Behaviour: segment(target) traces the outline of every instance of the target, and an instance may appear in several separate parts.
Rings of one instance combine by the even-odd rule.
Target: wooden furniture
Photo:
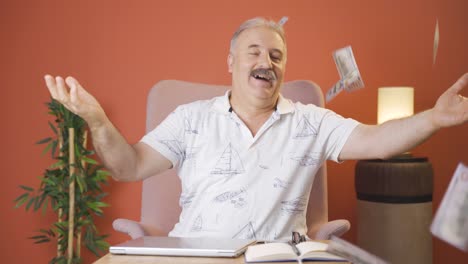
[[[95,262],[93,264],[131,264],[135,263],[142,264],[151,264],[155,263],[160,264],[215,264],[241,264],[246,263],[243,254],[238,257],[234,258],[214,257],[187,257],[165,256],[150,256],[128,255],[117,255],[109,253],[104,256]],[[315,261],[309,263],[315,263],[319,264],[322,263],[331,264],[335,263],[346,264],[352,262],[321,262]],[[330,241],[328,240],[318,240],[316,241],[327,243]],[[279,263],[277,262],[261,262],[266,264],[271,263]],[[280,262],[283,263],[298,263],[296,262]]]
[[[428,159],[402,155],[388,160],[362,160],[357,163],[356,168],[355,186],[358,200],[357,205],[357,215],[358,219],[357,232],[357,245],[365,250],[382,258],[392,263],[432,264],[432,236],[429,230],[432,217],[433,169]]]
[[[244,258],[244,254],[236,258],[216,258],[194,257],[175,257],[153,256],[140,256],[118,255],[113,255],[109,253],[103,257],[95,262],[95,264],[131,264],[135,263],[142,264],[164,264],[168,263],[173,264],[241,264],[245,263]],[[330,264],[337,263],[341,264],[350,262],[309,262],[316,264],[323,263]],[[280,262],[283,263],[298,263],[296,262]]]
[[[215,258],[193,257],[176,257],[154,256],[141,256],[119,255],[114,255],[109,253],[94,263],[97,264],[128,264],[132,263],[147,264],[154,263],[163,264],[167,263],[176,264],[180,263],[181,264],[231,264],[244,263],[244,256],[242,255],[236,258]]]

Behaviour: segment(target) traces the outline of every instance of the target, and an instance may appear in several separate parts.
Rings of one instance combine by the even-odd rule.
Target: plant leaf
[[[86,184],[84,180],[84,177],[80,175],[76,177],[76,181],[78,185],[80,192],[80,193],[84,193],[85,192]]]
[[[55,126],[49,121],[48,123],[50,127],[54,133],[55,134],[57,134],[57,130]]]
[[[41,208],[42,205],[47,196],[44,192],[41,197],[37,197],[38,199],[37,198],[34,204],[34,211],[36,211],[40,208]]]
[[[30,239],[34,239],[34,240],[46,238],[48,237],[44,235],[35,235],[37,236],[27,237]]]
[[[107,250],[110,246],[111,245],[107,242],[103,240],[98,240],[95,242],[98,247],[99,248],[104,251],[108,251]]]
[[[59,161],[51,165],[50,168],[54,169],[58,168],[63,167],[65,163],[61,160],[59,160]]]
[[[26,206],[26,210],[29,210],[30,206],[35,202],[36,198],[37,197],[31,197]]]
[[[53,141],[48,144],[47,145],[42,152],[42,155],[46,154],[53,145],[53,142],[55,141]]]
[[[24,185],[20,185],[19,187],[25,190],[31,192],[35,190],[31,187],[29,187]]]
[[[15,206],[15,208],[18,208],[24,204],[28,199],[29,193],[25,193],[14,200],[16,201],[14,202],[17,202]]]
[[[50,242],[50,239],[48,238],[43,238],[43,239],[35,241],[34,243],[37,244],[48,242]]]
[[[50,137],[47,138],[45,138],[40,140],[35,143],[38,144],[43,144],[48,142],[53,139]]]
[[[28,193],[23,193],[23,194],[17,197],[14,201],[15,202],[17,202],[25,197],[26,197],[30,194]]]
[[[43,203],[42,208],[42,215],[44,216],[46,214],[48,205],[48,198],[47,198],[45,203]]]
[[[97,201],[93,203],[98,207],[109,207],[110,205],[106,203]]]
[[[85,156],[83,156],[82,159],[83,160],[90,164],[94,164],[95,165],[99,163],[95,160]]]
[[[58,143],[55,139],[52,143],[52,147],[51,156],[53,159],[56,155],[56,154]]]

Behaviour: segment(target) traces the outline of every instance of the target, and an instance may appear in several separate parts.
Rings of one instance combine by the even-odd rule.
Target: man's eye
[[[271,57],[273,61],[277,62],[281,61],[281,57],[277,57],[273,56]]]
[[[260,54],[257,52],[253,52],[249,53],[249,55],[257,56]]]

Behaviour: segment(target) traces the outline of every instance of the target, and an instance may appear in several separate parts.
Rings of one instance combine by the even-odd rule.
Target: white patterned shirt
[[[141,141],[152,147],[172,162],[173,167],[177,169],[182,185],[182,191],[179,203],[182,209],[179,221],[168,235],[172,236],[252,238],[262,240],[272,240],[289,238],[293,230],[303,234],[307,234],[306,215],[308,199],[315,174],[325,160],[337,160],[343,146],[358,122],[352,119],[346,119],[329,110],[312,105],[304,105],[298,102],[294,103],[280,95],[276,109],[254,137],[248,128],[231,109],[228,92],[223,96],[179,106],[155,129],[143,137]]]

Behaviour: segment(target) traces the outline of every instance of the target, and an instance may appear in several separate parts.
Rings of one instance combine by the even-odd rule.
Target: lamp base
[[[357,230],[357,244],[364,249],[393,263],[432,264],[432,237],[429,231],[432,215],[433,171],[431,165],[426,157],[414,157],[409,153],[404,153],[385,160],[363,160],[356,163],[355,180],[355,186],[357,197],[357,215],[358,219]]]

